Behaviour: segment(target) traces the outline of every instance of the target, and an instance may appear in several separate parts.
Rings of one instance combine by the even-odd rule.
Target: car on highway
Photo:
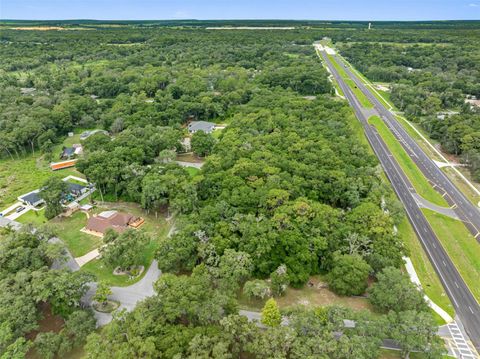
[[[25,209],[25,207],[23,206],[18,207],[16,208],[16,212],[19,213]]]

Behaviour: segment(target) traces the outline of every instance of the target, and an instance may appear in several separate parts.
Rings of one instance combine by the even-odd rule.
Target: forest
[[[290,31],[219,31],[187,27],[121,25],[62,31],[24,31],[2,28],[0,35],[0,163],[38,155],[50,161],[56,157],[54,150],[70,132],[99,128],[109,133],[97,133],[83,142],[84,154],[75,168],[99,189],[100,200],[134,202],[150,213],[171,213],[175,218],[175,234],[161,244],[155,255],[163,274],[155,284],[155,294],[129,313],[121,313],[101,331],[93,331],[90,312],[79,308],[79,301],[90,278],[49,268],[62,251],[49,243],[49,234],[25,232],[4,234],[0,240],[0,284],[5,290],[0,293],[0,321],[12,324],[1,328],[0,352],[20,357],[32,347],[44,358],[64,355],[70,348],[84,345],[87,358],[235,358],[377,358],[383,338],[396,339],[406,356],[412,351],[423,351],[428,358],[438,358],[444,349],[436,335],[436,324],[420,293],[401,270],[403,256],[408,254],[396,227],[405,215],[347,104],[334,96],[333,87],[311,44],[327,35],[336,42],[361,38],[363,47],[383,36],[391,36],[399,31],[388,29],[376,33],[355,29],[303,28]],[[266,302],[262,329],[238,314],[238,293],[257,298],[282,296],[288,286],[299,289],[314,275],[323,275],[332,291],[341,296],[359,296],[367,294],[375,313],[352,310],[342,307],[278,309],[275,300]],[[173,161],[183,148],[187,124],[194,119],[226,124],[218,138],[208,134],[191,136],[195,153],[207,157],[201,171],[194,176]],[[462,84],[442,99],[439,108],[458,107],[473,124],[478,115],[463,106],[463,93],[476,93],[478,64],[468,66],[452,56],[462,74]],[[65,320],[64,329],[59,333],[37,335],[38,340],[27,340],[41,317],[39,306],[47,303]],[[401,89],[392,91],[392,100],[415,81],[431,83],[427,91],[441,91],[434,71],[425,79],[395,78]],[[399,33],[399,41],[447,41],[442,34],[408,30]],[[344,43],[341,52],[370,77],[378,70],[370,64],[363,68],[352,58],[365,48]],[[69,283],[73,301],[63,303],[52,283],[51,276],[63,277],[61,283]],[[17,293],[29,309],[28,322],[20,323],[14,318],[19,309],[11,293]],[[398,76],[404,76],[397,68],[409,65],[392,62],[388,68]],[[35,253],[13,261],[10,254],[27,250]],[[425,55],[425,68],[439,66]],[[346,329],[344,320],[354,320],[355,327]],[[404,107],[418,108],[425,104],[407,103]],[[431,113],[413,113],[426,120]],[[416,324],[418,333],[404,329]],[[81,317],[85,325],[75,333]],[[283,315],[290,325],[281,325]],[[446,73],[451,80],[457,73]]]

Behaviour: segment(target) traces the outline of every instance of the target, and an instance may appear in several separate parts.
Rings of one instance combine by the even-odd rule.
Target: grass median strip
[[[475,239],[470,233],[461,221],[456,220],[426,209],[422,210],[434,231],[457,269],[477,300],[480,301],[480,247]]]
[[[448,207],[448,204],[442,196],[437,192],[433,188],[419,169],[381,119],[377,116],[372,116],[368,120],[376,129],[409,179],[418,194],[427,200],[437,205],[441,206]]]
[[[327,55],[329,59],[338,72],[340,76],[344,79],[345,83],[349,86],[360,103],[363,107],[368,108],[373,108],[373,105],[363,93],[355,84],[354,82],[348,75],[345,71],[343,67],[337,63],[334,57],[330,55]]]

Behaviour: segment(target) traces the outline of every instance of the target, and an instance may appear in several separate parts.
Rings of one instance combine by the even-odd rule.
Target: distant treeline
[[[6,25],[11,26],[15,25],[28,26],[87,26],[92,27],[104,25],[122,25],[126,26],[131,25],[142,27],[160,26],[175,27],[220,27],[224,26],[239,27],[246,26],[267,27],[276,26],[283,27],[287,26],[302,27],[329,28],[367,28],[370,21],[340,21],[318,20],[197,20],[193,19],[177,20],[89,20],[85,19],[71,20],[23,20],[5,19],[0,21],[0,25]],[[372,21],[372,26],[376,28],[429,29],[480,29],[480,20],[452,20],[450,21]]]

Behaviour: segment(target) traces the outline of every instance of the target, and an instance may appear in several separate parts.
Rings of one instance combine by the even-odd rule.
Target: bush
[[[387,267],[377,276],[378,280],[369,291],[369,300],[374,306],[382,310],[387,311],[392,310],[397,312],[409,310],[424,311],[428,310],[423,293],[411,282],[409,277],[398,269],[393,267]]]
[[[263,280],[253,280],[245,283],[243,290],[244,294],[250,299],[264,299],[270,296],[271,296],[271,289],[267,282]]]

